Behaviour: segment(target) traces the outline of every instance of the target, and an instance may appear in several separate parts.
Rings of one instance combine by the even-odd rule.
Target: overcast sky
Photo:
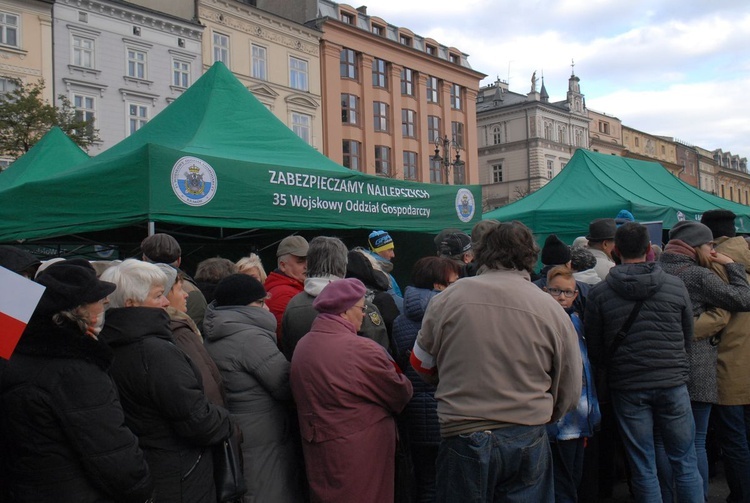
[[[377,0],[368,5],[368,13],[469,54],[469,62],[474,69],[488,75],[481,83],[486,85],[498,78],[508,81],[511,92],[528,93],[532,72],[543,75],[551,101],[565,100],[572,59],[588,108],[618,117],[624,125],[652,134],[668,136],[711,150],[719,148],[750,159],[750,0],[539,0],[510,2],[505,0]]]

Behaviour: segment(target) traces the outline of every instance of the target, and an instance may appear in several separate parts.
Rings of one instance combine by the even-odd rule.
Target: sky
[[[524,94],[529,92],[532,72],[543,77],[551,101],[562,101],[566,96],[572,61],[588,108],[619,118],[624,125],[651,134],[671,137],[709,150],[720,149],[750,159],[750,0],[535,0],[510,2],[506,0],[377,0],[368,5],[368,13],[468,54],[471,68],[488,75],[480,84],[487,85],[498,78],[508,82],[511,91]]]

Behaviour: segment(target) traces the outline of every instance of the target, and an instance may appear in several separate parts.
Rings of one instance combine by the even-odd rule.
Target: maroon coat
[[[413,386],[381,346],[369,339],[357,336],[353,325],[339,316],[321,313],[314,321],[310,332],[301,339],[297,346],[292,360],[290,380],[292,390],[297,406],[305,460],[312,501],[378,503],[393,501],[394,491],[394,464],[396,441],[396,428],[393,414],[401,411],[411,398]]]

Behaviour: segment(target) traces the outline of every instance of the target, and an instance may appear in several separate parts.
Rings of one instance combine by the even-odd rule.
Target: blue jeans
[[[554,502],[554,488],[551,455],[545,426],[523,426],[519,425],[445,438],[440,444],[437,461],[437,503],[454,503],[459,501],[469,503],[486,503],[498,501],[511,502]]]
[[[698,470],[703,482],[703,492],[705,501],[708,501],[709,476],[708,459],[706,447],[706,441],[712,405],[704,402],[690,402],[695,425],[695,446]],[[655,427],[655,440],[658,472],[663,501],[670,503],[674,500],[674,479],[671,464],[666,454],[663,439],[658,427]]]
[[[724,406],[715,406],[719,428],[719,440],[723,456],[727,482],[731,492],[731,500],[745,503],[750,502],[750,449],[748,441],[748,429],[750,429],[750,405]]]
[[[622,437],[632,474],[632,490],[637,501],[657,502],[662,499],[657,473],[654,434],[655,426],[661,433],[667,456],[673,472],[677,497],[681,503],[703,503],[703,483],[698,471],[695,447],[695,426],[686,385],[671,388],[631,391],[611,390],[611,399]]]
[[[581,482],[583,470],[585,438],[578,438],[567,440],[558,440],[554,442],[550,442],[553,462],[554,483],[555,503],[574,503],[578,501],[578,488]]]

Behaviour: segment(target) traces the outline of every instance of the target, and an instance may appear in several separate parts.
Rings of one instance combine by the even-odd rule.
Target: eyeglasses
[[[353,308],[357,308],[361,309],[362,313],[365,314],[367,310],[367,306],[363,304],[364,305],[355,305],[351,307]]]
[[[567,298],[572,298],[577,292],[577,290],[562,290],[557,288],[549,287],[551,288],[547,288],[547,292],[554,297],[558,297],[562,294],[563,295]]]

